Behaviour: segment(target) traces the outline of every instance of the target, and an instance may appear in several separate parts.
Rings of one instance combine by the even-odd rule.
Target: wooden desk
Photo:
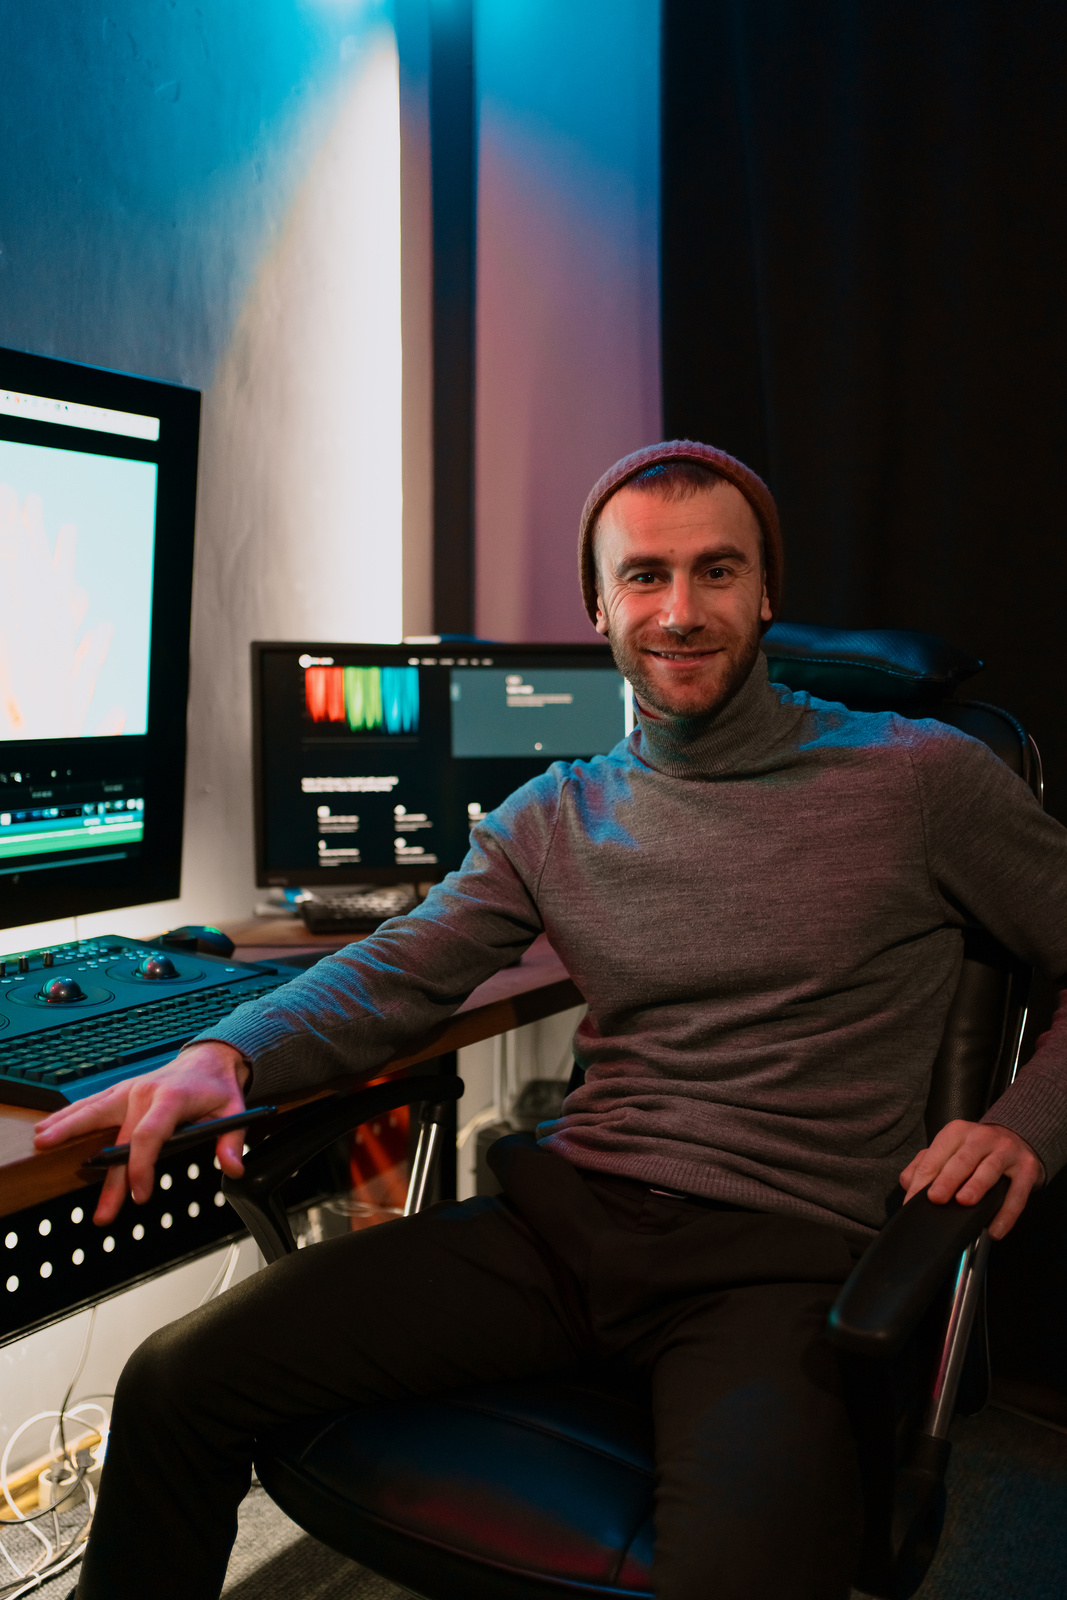
[[[453,1017],[424,1036],[410,1051],[393,1059],[387,1066],[400,1068],[449,1052],[581,1004],[583,998],[543,936],[535,942],[518,966],[502,970],[476,989]],[[0,1217],[79,1188],[86,1181],[78,1175],[82,1163],[104,1145],[113,1142],[114,1132],[99,1132],[44,1154],[33,1152],[33,1127],[43,1113],[31,1109],[0,1105]],[[236,957],[247,960],[284,959],[285,955],[308,949],[328,950],[351,941],[334,937],[314,939],[300,924],[267,922],[266,929],[257,924],[240,926],[242,934],[250,927],[269,936],[261,946],[240,942]],[[293,933],[289,940],[277,936],[287,928]],[[294,1094],[293,1099],[307,1098],[306,1094]]]

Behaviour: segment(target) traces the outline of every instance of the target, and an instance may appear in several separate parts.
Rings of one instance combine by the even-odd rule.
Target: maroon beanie
[[[754,510],[763,533],[766,590],[772,613],[777,613],[781,592],[784,562],[778,514],[774,499],[764,482],[748,467],[723,451],[702,443],[688,440],[672,440],[645,448],[622,458],[601,477],[590,492],[584,506],[580,522],[579,553],[580,578],[586,610],[595,625],[597,604],[597,594],[592,532],[597,517],[610,496],[647,468],[676,461],[689,461],[709,467],[740,490]]]

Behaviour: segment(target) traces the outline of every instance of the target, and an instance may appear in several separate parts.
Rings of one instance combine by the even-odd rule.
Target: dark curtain
[[[1067,256],[1064,208],[1067,6],[1026,0],[664,0],[662,265],[664,406],[667,435],[699,437],[731,450],[766,475],[781,505],[787,550],[786,618],[838,625],[894,626],[939,632],[987,661],[972,691],[1012,709],[1034,733],[1045,757],[1049,807],[1067,821],[1067,743],[1063,733],[1067,643],[1064,477]]]

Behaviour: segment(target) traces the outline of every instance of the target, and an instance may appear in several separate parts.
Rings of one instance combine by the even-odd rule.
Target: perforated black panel
[[[243,1226],[220,1192],[221,1175],[213,1164],[213,1144],[209,1142],[160,1167],[153,1195],[143,1207],[127,1202],[113,1225],[100,1230],[91,1221],[100,1186],[90,1186],[0,1219],[0,1343],[8,1341],[85,1305],[110,1295],[244,1234]]]

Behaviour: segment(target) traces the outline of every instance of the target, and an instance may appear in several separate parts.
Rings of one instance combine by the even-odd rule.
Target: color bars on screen
[[[305,668],[305,701],[310,718],[316,722],[347,723],[352,731],[384,731],[389,734],[414,733],[418,731],[419,711],[418,668],[409,667],[315,666]]]

